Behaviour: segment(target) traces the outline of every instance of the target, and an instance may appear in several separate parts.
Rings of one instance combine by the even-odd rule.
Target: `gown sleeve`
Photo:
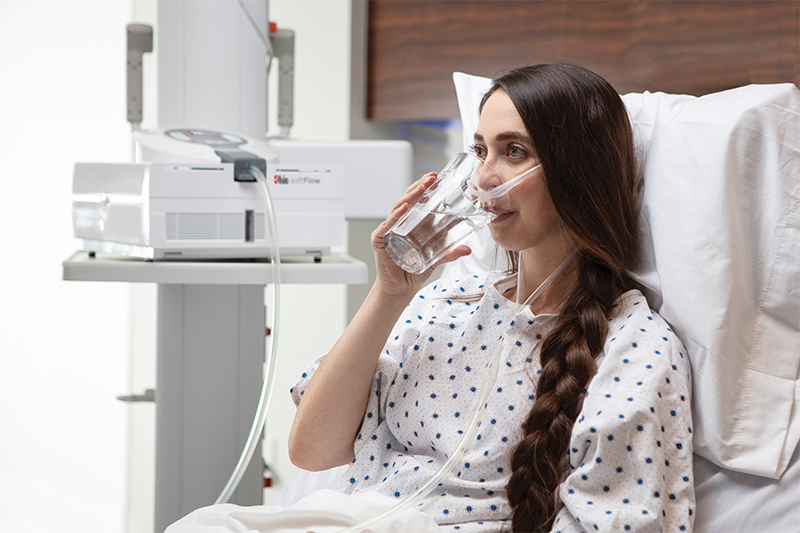
[[[426,296],[432,289],[428,287],[419,292],[409,304],[394,327],[378,360],[371,384],[370,394],[362,425],[354,445],[356,455],[369,438],[390,438],[391,436],[384,422],[386,418],[388,391],[395,383],[398,377],[402,376],[404,363],[409,354],[417,344],[421,334],[419,317],[421,308],[426,305]],[[295,405],[299,405],[306,388],[314,373],[326,355],[319,357],[308,366],[290,389],[290,393]]]
[[[691,371],[685,349],[680,341],[658,315],[646,308],[645,313],[634,313],[613,323],[604,350],[605,356],[588,388],[581,412],[573,428],[570,445],[568,475],[557,491],[563,505],[553,523],[553,531],[563,532],[622,531],[646,532],[655,531],[692,531],[695,504],[692,463]],[[639,304],[647,306],[643,297]]]

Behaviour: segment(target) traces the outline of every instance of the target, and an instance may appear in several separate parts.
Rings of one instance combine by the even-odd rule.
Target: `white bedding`
[[[786,470],[779,480],[737,472],[719,467],[706,459],[695,455],[694,472],[697,507],[694,526],[695,533],[797,533],[800,529],[800,469],[798,448],[795,452]]]
[[[365,493],[357,495],[347,495],[328,489],[316,491],[287,507],[275,505],[244,507],[231,504],[214,505],[196,510],[167,528],[165,533],[305,533],[311,529],[316,533],[339,533],[349,527],[363,523],[384,512],[396,504],[396,500],[373,493]],[[361,531],[365,533],[440,533],[440,529],[432,518],[414,509],[410,509]]]

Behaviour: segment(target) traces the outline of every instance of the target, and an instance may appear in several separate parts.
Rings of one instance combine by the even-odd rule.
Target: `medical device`
[[[269,260],[271,298],[266,305],[271,309],[262,392],[249,436],[233,473],[215,502],[228,502],[242,479],[247,491],[244,500],[242,487],[234,499],[241,503],[252,495],[252,468],[247,468],[258,449],[274,380],[282,256],[305,256],[298,262],[317,262],[343,243],[344,219],[381,219],[405,188],[411,173],[411,145],[404,141],[305,142],[288,139],[293,119],[293,74],[294,32],[270,25],[268,32],[264,30],[268,12],[267,0],[239,0],[235,2],[158,2],[159,130],[142,131],[142,55],[153,51],[153,27],[140,24],[128,25],[128,71],[127,118],[131,125],[131,163],[76,163],[73,175],[73,231],[91,257],[101,252],[155,260]],[[191,487],[178,496],[159,497],[187,476],[160,469],[156,477],[155,529],[160,529],[197,505],[211,503],[208,492]],[[278,63],[278,122],[281,139],[266,139],[267,75],[274,58]],[[177,406],[165,403],[161,395],[159,417],[176,413]],[[161,437],[156,447],[157,459],[167,456]],[[164,290],[165,300],[173,301],[174,293]],[[249,21],[255,32],[240,30]],[[207,458],[214,465],[224,462],[218,457]]]
[[[319,257],[341,241],[344,221],[343,184],[340,167],[299,165],[283,166],[276,164],[277,152],[266,144],[228,133],[190,129],[172,129],[161,132],[133,131],[137,151],[151,162],[141,163],[76,163],[73,184],[73,219],[75,236],[83,239],[85,249],[91,252],[101,251],[152,259],[195,259],[269,256],[272,273],[272,309],[280,307],[280,246],[284,237],[296,246],[287,248],[288,252],[311,253]],[[238,463],[215,503],[227,503],[238,486],[257,448],[265,423],[274,382],[278,332],[276,312],[272,314],[271,333],[266,356],[266,373],[251,430]],[[266,176],[272,176],[272,192]],[[280,198],[277,209],[273,197]],[[324,230],[315,230],[318,223]]]
[[[268,176],[268,190],[274,202],[281,251],[285,255],[311,255],[318,260],[342,243],[344,228],[344,182],[341,165],[279,164],[279,153],[267,143],[231,133],[187,128],[132,132],[141,163],[79,163],[75,165],[73,184],[73,213],[74,233],[87,251],[123,254],[151,260],[174,259],[255,258],[269,257],[270,242],[263,199],[252,168]]]

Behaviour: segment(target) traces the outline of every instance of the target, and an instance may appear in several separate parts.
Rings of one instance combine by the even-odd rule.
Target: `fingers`
[[[434,172],[429,172],[421,177],[420,179],[416,181],[411,185],[407,188],[406,193],[408,193],[419,186],[419,185],[424,184],[428,182],[426,186],[429,186],[436,177],[438,173]]]
[[[438,267],[454,261],[460,258],[471,254],[471,248],[466,245],[460,245],[454,249],[435,264],[428,269],[427,273],[432,275]]]
[[[471,248],[466,245],[460,245],[454,249],[441,260],[437,265],[448,263],[456,260],[460,258],[471,254]]]
[[[424,193],[434,182],[437,176],[436,172],[430,172],[412,184],[400,198],[395,202],[387,219],[383,221],[373,233],[373,240],[376,241],[382,238],[388,231],[409,209],[413,205],[421,198]]]
[[[398,206],[395,206],[389,215],[375,230],[372,236],[374,241],[380,240],[382,245],[382,238],[402,217],[409,209],[409,203],[404,203]]]
[[[411,205],[417,202],[427,189],[432,185],[435,180],[437,175],[434,171],[425,175],[408,187],[403,196],[400,197],[395,203],[392,208],[392,211],[404,203]]]

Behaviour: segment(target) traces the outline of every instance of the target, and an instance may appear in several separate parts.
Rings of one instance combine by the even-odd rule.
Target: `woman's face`
[[[508,204],[489,226],[494,241],[505,250],[520,251],[535,247],[559,245],[566,235],[562,227],[562,222],[555,209],[545,182],[543,172],[540,167],[508,192]],[[482,110],[474,140],[475,154],[493,168],[502,180],[506,181],[536,166],[539,161],[520,116],[506,92],[499,88],[489,97]]]

